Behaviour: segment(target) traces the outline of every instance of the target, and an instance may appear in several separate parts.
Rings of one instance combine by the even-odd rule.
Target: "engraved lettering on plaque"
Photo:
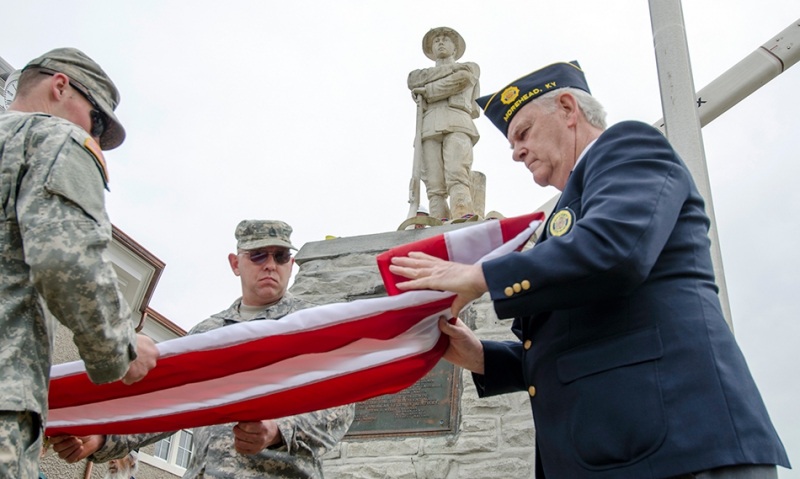
[[[376,397],[356,404],[354,421],[346,437],[351,438],[451,434],[455,432],[457,412],[457,396],[459,380],[456,376],[454,366],[442,360],[424,377],[410,387],[395,394]]]

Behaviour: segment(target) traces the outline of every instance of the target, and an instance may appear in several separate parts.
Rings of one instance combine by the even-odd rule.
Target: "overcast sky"
[[[230,304],[241,292],[225,258],[235,247],[233,229],[242,218],[283,219],[295,227],[294,245],[323,240],[326,235],[353,236],[392,231],[404,220],[413,153],[415,107],[405,83],[409,71],[433,65],[421,51],[421,38],[431,27],[448,26],[460,32],[468,44],[463,60],[480,64],[482,93],[492,93],[512,80],[551,62],[578,59],[594,94],[608,109],[610,124],[630,119],[652,123],[662,116],[648,7],[644,0],[487,2],[379,1],[140,1],[134,2],[29,0],[3,3],[0,56],[17,68],[49,49],[65,46],[79,47],[102,65],[121,90],[122,102],[117,112],[129,135],[122,147],[106,153],[111,180],[107,203],[112,222],[167,264],[150,306],[186,329]],[[798,292],[800,179],[800,67],[795,66],[702,130],[736,335],[792,460],[800,467],[800,449]],[[698,90],[799,18],[798,0],[691,0],[683,4],[695,84]],[[475,149],[474,169],[487,174],[487,208],[510,216],[532,212],[557,192],[536,186],[524,166],[511,161],[507,142],[484,117],[476,121],[482,137]],[[800,478],[799,472],[780,470],[780,478]]]

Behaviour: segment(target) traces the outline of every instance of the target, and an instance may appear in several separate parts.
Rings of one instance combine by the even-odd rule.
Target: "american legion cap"
[[[283,221],[270,220],[243,220],[237,226],[235,232],[235,236],[237,240],[237,249],[250,250],[272,246],[278,246],[298,250],[291,243],[290,238],[293,228]]]
[[[65,74],[73,81],[81,85],[90,95],[110,120],[108,125],[100,138],[100,147],[104,150],[110,150],[120,145],[125,140],[125,131],[114,112],[120,100],[119,92],[113,82],[98,64],[78,49],[72,48],[58,48],[48,52],[28,63],[23,70],[30,68],[41,68]]]
[[[509,124],[513,118],[525,104],[544,94],[561,88],[572,87],[591,93],[582,70],[577,61],[571,61],[552,64],[528,74],[512,82],[494,94],[479,98],[475,101],[483,108],[485,115],[507,137]]]

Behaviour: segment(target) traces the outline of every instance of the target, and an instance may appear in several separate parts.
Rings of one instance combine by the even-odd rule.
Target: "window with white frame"
[[[140,460],[151,465],[180,476],[184,473],[193,455],[194,450],[193,433],[189,430],[181,430],[175,434],[159,441],[155,443],[153,456],[146,454],[140,453]]]
[[[154,457],[157,457],[165,461],[169,461],[169,454],[171,446],[172,436],[159,441],[155,444]]]
[[[193,435],[190,431],[181,431],[181,432],[177,448],[176,464],[184,468],[188,467],[189,462],[192,456],[193,450]]]

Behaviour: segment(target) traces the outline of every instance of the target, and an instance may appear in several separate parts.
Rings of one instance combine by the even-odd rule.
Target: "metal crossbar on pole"
[[[705,126],[728,110],[800,61],[800,19],[798,19],[762,45],[699,91],[694,98],[699,115],[701,128]],[[664,123],[663,118],[652,125],[664,132]]]

